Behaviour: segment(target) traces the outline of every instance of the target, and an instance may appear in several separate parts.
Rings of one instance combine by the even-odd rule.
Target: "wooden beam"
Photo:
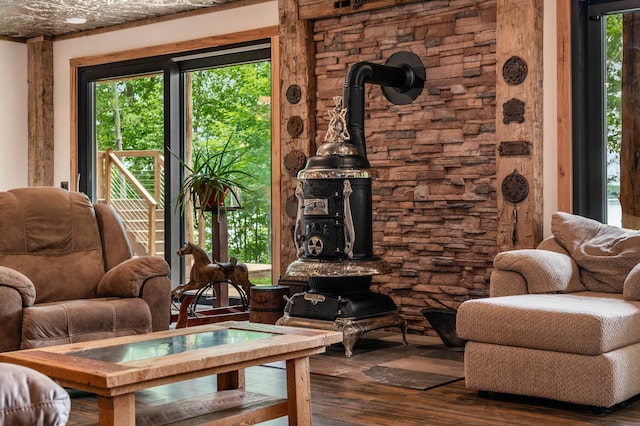
[[[498,150],[496,163],[498,218],[498,246],[500,251],[518,248],[534,248],[542,237],[543,176],[542,163],[542,93],[543,65],[542,61],[543,39],[543,0],[536,0],[524,3],[517,0],[497,0],[496,57],[497,61],[496,104],[496,130],[497,146],[506,141],[524,141],[529,143],[530,153],[525,155],[505,155]],[[525,177],[529,185],[529,192],[527,197],[519,203],[512,203],[506,200],[501,189],[503,179],[514,171]],[[526,78],[521,83],[507,82],[503,70],[504,64],[515,55],[526,62],[527,70]],[[504,113],[506,103],[514,99],[524,103],[524,118],[522,122],[508,120]]]
[[[38,37],[27,40],[28,56],[28,186],[53,186],[54,154],[53,125],[53,45],[51,39],[43,37]]]
[[[300,19],[309,20],[339,16],[349,14],[388,8],[401,5],[415,3],[419,3],[425,0],[365,0],[365,2],[359,5],[353,6],[355,3],[351,1],[321,0],[300,0],[299,13]]]
[[[279,30],[280,50],[280,95],[281,119],[280,123],[281,149],[282,158],[294,150],[304,153],[307,158],[315,154],[315,115],[316,85],[314,73],[315,65],[315,50],[311,21],[299,18],[298,0],[279,0],[280,22]],[[296,257],[295,248],[292,237],[294,224],[294,219],[284,214],[281,218],[281,254],[280,259],[283,276],[286,268]],[[296,182],[295,178],[288,173],[281,162],[281,211],[285,213],[287,200],[293,194]],[[303,124],[302,132],[293,137],[287,130],[287,121],[293,117],[300,117]],[[299,100],[293,101],[287,98],[287,91],[294,86],[300,87]]]
[[[621,119],[622,127],[620,154],[620,192],[619,199],[622,211],[622,227],[632,229],[640,229],[640,177],[638,159],[638,154],[640,150],[640,98],[638,78],[640,67],[640,54],[637,49],[640,38],[640,13],[629,13],[623,15],[623,28],[622,81],[621,89],[622,93],[621,105],[622,115]]]
[[[271,77],[272,97],[271,101],[272,149],[271,157],[273,161],[272,166],[272,227],[272,269],[271,275],[274,285],[281,274],[281,265],[279,261],[275,261],[275,259],[281,259],[282,235],[280,224],[280,218],[284,217],[282,192],[281,187],[281,170],[279,166],[282,161],[281,130],[281,114],[280,65],[281,61],[279,37],[275,35],[271,37],[271,64],[272,70]],[[288,241],[286,233],[284,239]]]

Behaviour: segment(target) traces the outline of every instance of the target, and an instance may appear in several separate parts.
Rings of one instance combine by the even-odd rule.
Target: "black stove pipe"
[[[424,80],[420,81],[414,69],[409,65],[405,64],[398,67],[394,66],[382,65],[365,62],[355,63],[350,67],[344,81],[343,99],[344,105],[347,109],[347,126],[350,136],[350,142],[356,147],[358,154],[366,160],[366,147],[364,133],[364,98],[365,82],[393,88],[400,93],[404,93],[415,87],[424,85]]]

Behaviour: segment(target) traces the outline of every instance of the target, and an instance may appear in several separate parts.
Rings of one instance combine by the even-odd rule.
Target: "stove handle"
[[[344,222],[344,232],[345,244],[344,251],[347,255],[349,259],[353,259],[353,250],[355,237],[355,233],[352,215],[350,205],[350,197],[353,191],[349,180],[345,179],[343,182],[343,190]]]
[[[304,239],[303,228],[303,221],[304,199],[303,182],[299,181],[297,184],[295,191],[295,195],[298,199],[298,209],[296,217],[295,227],[294,234],[294,240],[297,254],[298,258],[304,255],[303,239]]]

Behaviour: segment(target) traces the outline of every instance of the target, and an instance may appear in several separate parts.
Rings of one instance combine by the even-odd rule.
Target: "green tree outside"
[[[608,166],[613,162],[619,162],[619,156],[622,138],[622,54],[623,50],[622,29],[622,14],[606,15],[606,94],[607,112],[606,116],[607,124],[607,138]],[[611,172],[616,167],[608,168],[607,181],[609,195],[617,197],[619,194],[619,172]]]
[[[265,61],[196,71],[191,73],[192,91],[192,136],[194,149],[206,143],[213,148],[221,146],[230,138],[235,149],[245,151],[237,166],[254,177],[243,182],[251,189],[242,194],[242,209],[228,214],[229,232],[229,255],[250,263],[271,263],[271,63]],[[99,82],[96,86],[96,134],[98,150],[103,151],[109,148],[116,150],[154,150],[163,151],[164,133],[163,78],[161,74],[156,74],[125,79]],[[153,170],[153,163],[150,158],[127,158],[125,163],[135,176],[144,176]],[[206,230],[211,235],[211,215],[206,215]],[[140,181],[152,192],[151,184],[143,177]],[[211,251],[210,238],[206,238],[207,250]]]

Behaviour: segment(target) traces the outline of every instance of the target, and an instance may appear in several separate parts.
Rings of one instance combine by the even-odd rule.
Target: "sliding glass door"
[[[574,1],[573,88],[573,150],[574,212],[613,225],[636,229],[640,228],[640,180],[638,153],[640,149],[640,124],[640,99],[636,99],[640,92],[637,86],[640,79],[640,55],[636,47],[640,41],[640,0],[605,1],[590,0],[584,2]]]
[[[121,215],[136,254],[164,256],[172,266],[172,280],[176,285],[185,281],[189,265],[175,253],[184,242],[194,242],[214,257],[214,241],[221,238],[215,221],[221,217],[191,205],[183,209],[176,205],[184,179],[192,172],[195,154],[203,149],[214,151],[227,148],[234,154],[232,167],[242,172],[241,188],[229,188],[233,195],[221,206],[225,215],[225,257],[235,257],[255,271],[262,271],[263,282],[271,282],[271,68],[269,39],[206,50],[81,68],[78,77],[78,152],[79,188],[94,200],[111,204]]]

